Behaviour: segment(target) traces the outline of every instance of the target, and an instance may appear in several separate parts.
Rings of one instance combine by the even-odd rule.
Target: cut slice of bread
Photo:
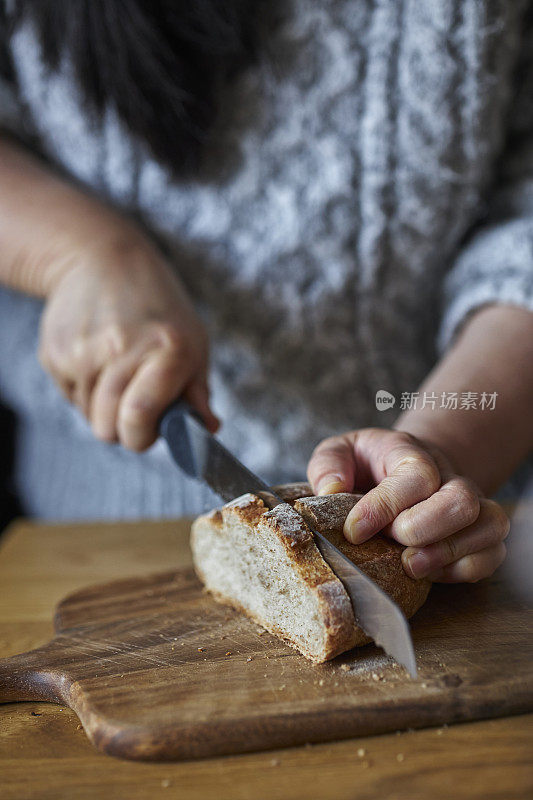
[[[247,494],[208,514],[198,517],[192,525],[191,544],[195,568],[200,579],[217,600],[241,610],[272,633],[278,635],[312,661],[321,663],[354,646],[368,643],[369,638],[356,624],[351,602],[341,582],[321,556],[306,522],[325,536],[393,597],[408,617],[425,602],[430,584],[426,581],[414,581],[405,574],[401,562],[402,546],[383,536],[377,536],[362,545],[353,545],[344,538],[342,531],[346,516],[361,496],[346,493],[320,497],[312,496],[309,484],[291,484],[273,488],[286,501],[271,510],[256,496]]]

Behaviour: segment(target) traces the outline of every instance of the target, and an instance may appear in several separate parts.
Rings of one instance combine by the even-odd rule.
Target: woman
[[[531,449],[533,374],[533,115],[532,10],[530,4],[500,0],[424,0],[415,4],[366,0],[293,0],[279,14],[271,3],[207,0],[195,3],[19,0],[4,3],[0,220],[1,331],[0,396],[18,415],[15,483],[27,512],[44,518],[158,516],[196,512],[215,499],[177,473],[157,435],[157,420],[170,401],[183,394],[215,431],[221,416],[221,437],[241,459],[271,482],[301,478],[314,446],[307,472],[316,493],[369,489],[347,520],[345,534],[360,542],[382,529],[406,545],[405,571],[443,581],[473,581],[491,574],[504,558],[508,521],[490,495],[513,474]]]

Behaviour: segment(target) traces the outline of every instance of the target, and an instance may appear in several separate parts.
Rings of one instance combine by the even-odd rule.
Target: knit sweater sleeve
[[[516,71],[516,89],[509,113],[507,144],[500,159],[497,179],[488,197],[487,213],[483,221],[467,237],[444,280],[444,305],[438,342],[441,352],[445,350],[468,317],[482,306],[495,303],[516,305],[533,311],[533,19],[532,24],[526,28],[521,58]]]

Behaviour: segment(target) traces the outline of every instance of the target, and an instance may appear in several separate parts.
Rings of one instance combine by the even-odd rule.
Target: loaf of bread
[[[247,494],[195,520],[192,527],[191,544],[195,568],[200,579],[215,599],[242,611],[270,632],[277,635],[312,661],[321,663],[355,646],[366,644],[370,640],[356,624],[352,605],[342,583],[323,559],[305,522],[325,536],[388,593],[409,617],[423,604],[429,591],[430,582],[413,580],[404,573],[401,561],[402,546],[380,534],[362,545],[353,545],[345,539],[342,532],[345,519],[361,495],[345,493],[319,497],[313,496],[309,485],[304,483],[275,487],[275,491],[286,501],[271,510],[255,495]]]

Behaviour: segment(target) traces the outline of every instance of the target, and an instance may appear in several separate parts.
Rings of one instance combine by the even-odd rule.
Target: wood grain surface
[[[156,764],[125,761],[105,757],[91,746],[74,713],[67,707],[48,703],[28,702],[0,705],[0,799],[5,800],[63,798],[127,798],[131,800],[178,797],[182,800],[271,797],[275,800],[309,798],[416,800],[426,798],[525,800],[533,795],[533,715],[522,716],[368,737],[327,744],[189,762]],[[0,657],[41,645],[51,636],[53,608],[64,594],[89,583],[165,569],[172,560],[179,567],[191,563],[186,542],[188,523],[42,525],[18,522],[0,544]]]
[[[48,700],[68,705],[75,711],[91,741],[105,753],[129,759],[168,760],[212,756],[339,739],[359,735],[533,711],[533,682],[528,635],[533,619],[531,608],[515,598],[499,578],[473,586],[435,586],[427,604],[411,621],[420,674],[416,682],[373,645],[358,649],[322,666],[314,665],[238,613],[215,603],[201,588],[191,569],[102,584],[73,594],[59,604],[55,619],[57,636],[46,646],[0,662],[0,701]]]

